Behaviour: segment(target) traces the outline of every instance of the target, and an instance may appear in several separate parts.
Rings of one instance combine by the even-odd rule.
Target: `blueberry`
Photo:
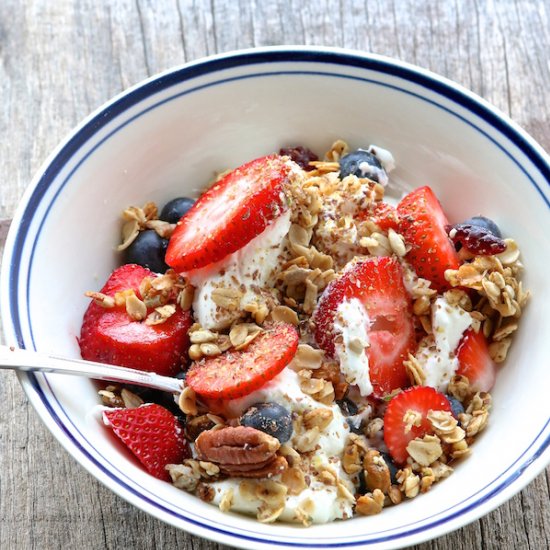
[[[355,416],[358,412],[358,408],[356,404],[352,400],[348,398],[344,398],[344,399],[336,401],[341,411],[344,416]]]
[[[361,418],[357,419],[352,416],[346,418],[346,422],[350,430],[350,432],[360,435],[364,435],[363,428],[363,422]]]
[[[484,228],[498,238],[502,238],[502,234],[500,229],[495,222],[490,219],[483,216],[475,216],[463,222],[462,221],[462,225],[470,224],[476,226]]]
[[[159,219],[171,223],[176,223],[180,220],[182,216],[186,214],[193,205],[195,201],[192,199],[184,197],[178,197],[165,204],[160,213]]]
[[[380,171],[383,171],[380,161],[373,155],[367,151],[362,149],[359,149],[347,155],[346,155],[340,159],[340,178],[342,179],[347,176],[354,175],[360,178],[368,178],[379,183],[379,177]]]
[[[368,492],[368,488],[367,486],[365,473],[363,469],[362,468],[359,472],[358,477],[358,484],[357,491],[360,495],[364,495]]]
[[[293,431],[291,413],[284,407],[276,403],[270,402],[266,403],[259,403],[252,406],[243,414],[240,420],[241,425],[254,428],[270,435],[278,439],[281,443],[285,443],[291,438]]]
[[[175,402],[174,397],[171,393],[135,385],[126,385],[127,388],[133,393],[137,395],[146,403],[155,403],[167,409],[181,420],[183,419],[183,414],[177,403]]]
[[[139,233],[137,237],[126,250],[126,263],[137,264],[147,268],[156,273],[165,273],[168,267],[164,261],[168,240],[162,238],[153,230],[146,230]]]
[[[391,483],[393,484],[397,484],[396,476],[399,469],[395,464],[392,459],[390,455],[386,452],[380,451],[380,453],[385,462],[388,467],[390,473]]]
[[[458,415],[464,413],[464,408],[462,404],[459,400],[454,397],[447,395],[446,395],[451,407],[453,416],[458,419]]]

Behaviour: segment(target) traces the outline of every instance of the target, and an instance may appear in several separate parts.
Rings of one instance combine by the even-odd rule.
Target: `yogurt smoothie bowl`
[[[344,141],[336,141],[322,160],[303,146],[287,148],[219,175],[197,201],[178,197],[159,210],[153,202],[123,211],[121,262],[100,291],[86,293],[92,300],[85,314],[79,342],[83,358],[185,378],[185,388],[179,397],[134,387],[109,385],[100,390],[103,421],[137,457],[149,473],[226,510],[254,514],[260,522],[286,521],[305,525],[374,514],[425,492],[452,473],[455,462],[466,458],[477,435],[487,427],[498,364],[504,361],[529,294],[522,288],[520,254],[514,239],[504,238],[496,222],[479,215],[451,226],[431,188],[422,187],[392,201],[392,154],[376,146],[351,151]]]

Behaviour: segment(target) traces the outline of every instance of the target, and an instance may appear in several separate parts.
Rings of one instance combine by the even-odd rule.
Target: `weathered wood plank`
[[[0,243],[5,239],[5,228],[27,183],[53,148],[77,122],[115,94],[154,73],[203,56],[239,48],[281,44],[311,44],[343,46],[401,58],[454,79],[486,98],[526,128],[546,149],[550,149],[550,68],[547,61],[550,48],[550,7],[547,2],[534,0],[489,2],[485,0],[446,1],[432,0],[321,0],[313,3],[294,0],[249,1],[215,0],[60,0],[53,2],[46,0],[5,0],[0,3],[0,130],[4,138],[0,160]],[[140,512],[99,484],[71,459],[39,421],[12,374],[0,372],[0,548],[188,548],[215,550],[218,546],[172,528]],[[550,548],[550,469],[514,498],[484,518],[456,532],[415,548],[440,550],[482,548]]]

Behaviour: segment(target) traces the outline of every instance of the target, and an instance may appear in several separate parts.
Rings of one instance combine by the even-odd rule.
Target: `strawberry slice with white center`
[[[368,340],[366,352],[368,359],[370,381],[374,389],[374,396],[381,397],[397,388],[408,386],[409,382],[403,362],[416,348],[414,328],[411,312],[411,299],[404,286],[402,268],[396,258],[383,257],[367,259],[350,265],[339,278],[328,285],[320,299],[313,316],[315,339],[319,346],[332,357],[336,357],[338,353],[336,341],[343,337],[339,323],[339,311],[342,312],[342,305],[357,300],[363,307],[366,313],[365,319]]]
[[[430,410],[452,412],[449,400],[442,394],[430,387],[424,386],[414,386],[394,396],[389,403],[384,416],[384,441],[392,457],[397,464],[404,465],[409,455],[407,449],[409,442],[416,438],[421,438],[425,435],[435,432],[427,416]]]
[[[496,365],[490,356],[488,346],[485,337],[481,331],[476,332],[472,329],[466,331],[458,348],[457,356],[459,364],[456,374],[467,377],[473,390],[487,392],[491,390],[495,382],[496,376]]]
[[[445,229],[448,221],[437,198],[431,189],[426,186],[417,189],[405,196],[398,205],[397,210],[399,217],[399,229],[410,249],[406,256],[407,261],[411,264],[418,276],[431,281],[433,288],[441,292],[450,288],[450,284],[446,280],[444,274],[446,269],[458,269],[460,262],[454,246],[450,240]]]
[[[204,193],[178,223],[167,248],[166,263],[179,272],[191,271],[218,261],[243,247],[266,228],[269,223],[280,215],[287,208],[284,190],[291,168],[291,162],[275,154],[257,159],[243,165],[225,176]]]
[[[135,455],[152,476],[169,482],[170,477],[165,468],[167,464],[179,464],[186,458],[190,457],[190,452],[178,419],[170,412],[162,406],[155,404],[148,404],[132,409],[112,409],[103,411],[104,421]]]

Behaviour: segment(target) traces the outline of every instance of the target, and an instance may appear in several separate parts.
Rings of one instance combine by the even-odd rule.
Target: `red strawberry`
[[[397,464],[402,465],[406,462],[408,455],[406,448],[409,442],[417,437],[421,438],[425,435],[434,432],[426,414],[431,410],[453,412],[447,398],[433,388],[425,386],[414,386],[394,396],[389,403],[384,416],[384,440],[391,456]],[[407,425],[403,418],[410,411],[421,414],[420,425],[413,425],[410,431],[406,432]]]
[[[344,301],[356,298],[364,305],[370,321],[367,331],[370,343],[368,351],[370,377],[375,396],[380,397],[399,387],[406,387],[409,383],[403,361],[416,347],[413,321],[411,314],[411,300],[404,286],[401,266],[396,259],[387,257],[369,259],[354,264],[328,286],[321,297],[313,316],[315,327],[314,335],[318,345],[331,356],[335,356],[335,338],[334,323],[338,306]]]
[[[495,382],[496,376],[496,366],[490,356],[486,339],[481,331],[477,332],[470,328],[464,335],[461,342],[458,347],[457,357],[459,362],[459,366],[457,370],[457,374],[467,377],[472,388],[476,391],[482,391],[487,392],[491,390]]]
[[[398,229],[398,215],[395,207],[385,202],[376,202],[371,213],[372,220],[384,231],[388,231],[390,228],[396,230]]]
[[[79,340],[81,354],[84,359],[123,366],[170,376],[176,374],[181,368],[181,358],[188,348],[188,330],[192,322],[190,313],[177,307],[176,312],[163,323],[156,325],[149,325],[144,322],[131,320],[124,306],[116,306],[112,308],[104,308],[92,302],[85,313]],[[157,277],[151,270],[133,264],[128,264],[120,267],[113,272],[101,292],[112,297],[116,292],[131,289],[139,296],[139,285],[145,277]]]
[[[275,219],[286,207],[283,190],[290,168],[288,162],[276,155],[272,155],[254,160],[229,173],[201,196],[198,200],[179,222],[169,242],[165,261],[178,272],[193,270],[215,262],[240,249],[263,231],[271,220]]]
[[[104,410],[103,415],[105,423],[113,428],[114,432],[137,457],[151,475],[163,480],[169,481],[170,477],[165,468],[167,464],[178,464],[190,456],[189,449],[184,437],[183,431],[176,417],[166,409],[156,404],[148,404],[132,409],[118,409]]]
[[[397,208],[399,219],[399,229],[406,242],[411,248],[406,257],[420,277],[430,280],[433,288],[440,292],[451,288],[444,276],[445,269],[458,269],[460,262],[454,246],[450,240],[445,230],[448,221],[433,191],[427,186],[414,190],[402,199]]]
[[[203,359],[193,364],[187,373],[186,382],[196,393],[206,398],[221,399],[232,399],[244,396],[258,389],[282,371],[295,355],[298,344],[298,332],[292,325],[279,323],[257,336],[244,350],[228,352],[216,357]]]

